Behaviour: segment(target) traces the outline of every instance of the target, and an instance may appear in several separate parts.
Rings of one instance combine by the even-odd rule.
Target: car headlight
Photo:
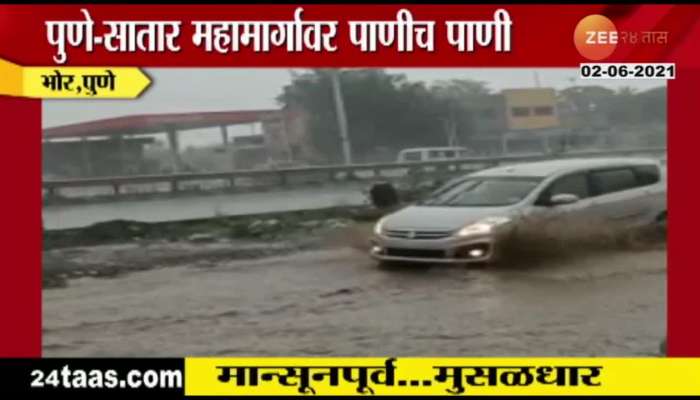
[[[461,237],[473,236],[478,235],[484,235],[492,233],[495,228],[506,223],[510,222],[510,219],[506,217],[489,217],[468,225],[462,228],[457,232],[456,236]]]
[[[377,235],[381,235],[383,232],[383,225],[385,221],[385,218],[382,218],[375,224],[374,229],[374,233]]]

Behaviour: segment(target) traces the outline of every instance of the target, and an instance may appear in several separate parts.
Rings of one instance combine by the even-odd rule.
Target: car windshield
[[[525,198],[538,184],[543,179],[534,177],[474,177],[449,183],[434,192],[419,204],[426,206],[452,206],[456,207],[471,206],[504,206],[514,204]]]

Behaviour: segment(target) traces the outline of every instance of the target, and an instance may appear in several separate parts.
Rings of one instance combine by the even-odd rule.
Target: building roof
[[[47,128],[43,130],[43,138],[47,139],[115,135],[123,135],[161,133],[170,130],[184,130],[229,125],[252,123],[271,118],[280,118],[283,114],[282,110],[270,109],[272,110],[256,110],[180,113],[158,114],[147,114],[126,116],[96,120]]]

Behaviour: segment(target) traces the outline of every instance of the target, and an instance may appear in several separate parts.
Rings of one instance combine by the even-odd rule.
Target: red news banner
[[[166,6],[142,5],[0,6],[0,58],[21,66],[253,67],[534,67],[573,67],[592,60],[586,46],[606,46],[605,57],[598,62],[667,62],[677,64],[677,78],[669,83],[669,164],[672,182],[693,181],[691,168],[679,167],[683,160],[692,160],[700,141],[695,131],[697,110],[695,98],[700,87],[699,59],[696,45],[700,42],[699,5],[546,5],[393,5],[235,5],[186,5]],[[16,182],[13,196],[4,197],[2,206],[14,211],[5,224],[15,227],[0,240],[5,266],[0,298],[2,316],[13,324],[13,329],[3,330],[1,355],[38,356],[41,350],[41,216],[40,169],[41,101],[0,97],[0,116],[9,123],[8,131],[18,132],[0,166],[8,182]],[[695,304],[700,271],[694,264],[693,236],[689,230],[700,222],[696,213],[684,213],[682,223],[673,222],[669,232],[668,305],[669,356],[700,356],[700,331]],[[318,34],[301,34],[304,44],[300,50],[269,33],[269,50],[264,44],[255,49],[256,28],[287,25],[319,25]],[[607,32],[577,46],[575,29],[584,18],[600,14],[613,24],[594,25],[594,30]],[[115,39],[127,35],[132,23],[144,24],[162,39],[150,43],[137,35],[129,46]],[[672,190],[669,200],[675,213],[695,208],[693,191],[697,185],[687,185],[683,197]],[[230,32],[234,27],[240,32],[238,49],[214,33]],[[390,23],[411,30],[392,37],[382,28]]]
[[[448,5],[371,5],[177,6],[125,6],[103,5],[33,7],[19,6],[0,6],[0,55],[19,65],[48,65],[197,66],[336,66],[341,67],[364,66],[574,66],[585,60],[574,45],[574,29],[585,16],[601,14],[612,20],[620,38],[606,62],[659,62],[670,59],[688,64],[695,57],[689,48],[690,36],[698,35],[694,23],[698,14],[698,7],[685,5],[606,6]],[[163,22],[152,29],[163,29],[162,42],[154,46],[121,47],[117,35],[126,34],[120,22]],[[666,32],[666,40],[650,42],[631,39],[649,33]],[[306,43],[300,47],[288,43],[296,34]],[[299,32],[278,27],[296,21]],[[404,30],[391,31],[386,23],[396,23]],[[202,38],[208,34],[216,40],[211,44]],[[63,29],[61,22],[78,23]],[[256,43],[256,37],[264,38],[267,44]],[[305,25],[303,34],[298,28]],[[315,27],[311,32],[305,27]]]

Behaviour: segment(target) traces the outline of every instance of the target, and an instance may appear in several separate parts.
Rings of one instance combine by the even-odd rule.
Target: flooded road
[[[72,280],[66,289],[44,290],[44,356],[492,356],[655,356],[666,330],[666,249],[616,252],[578,257],[565,262],[546,262],[502,268],[472,268],[443,266],[379,269],[362,251],[341,245],[319,250],[253,260],[231,260],[193,263],[132,273],[110,279],[83,278]]]

